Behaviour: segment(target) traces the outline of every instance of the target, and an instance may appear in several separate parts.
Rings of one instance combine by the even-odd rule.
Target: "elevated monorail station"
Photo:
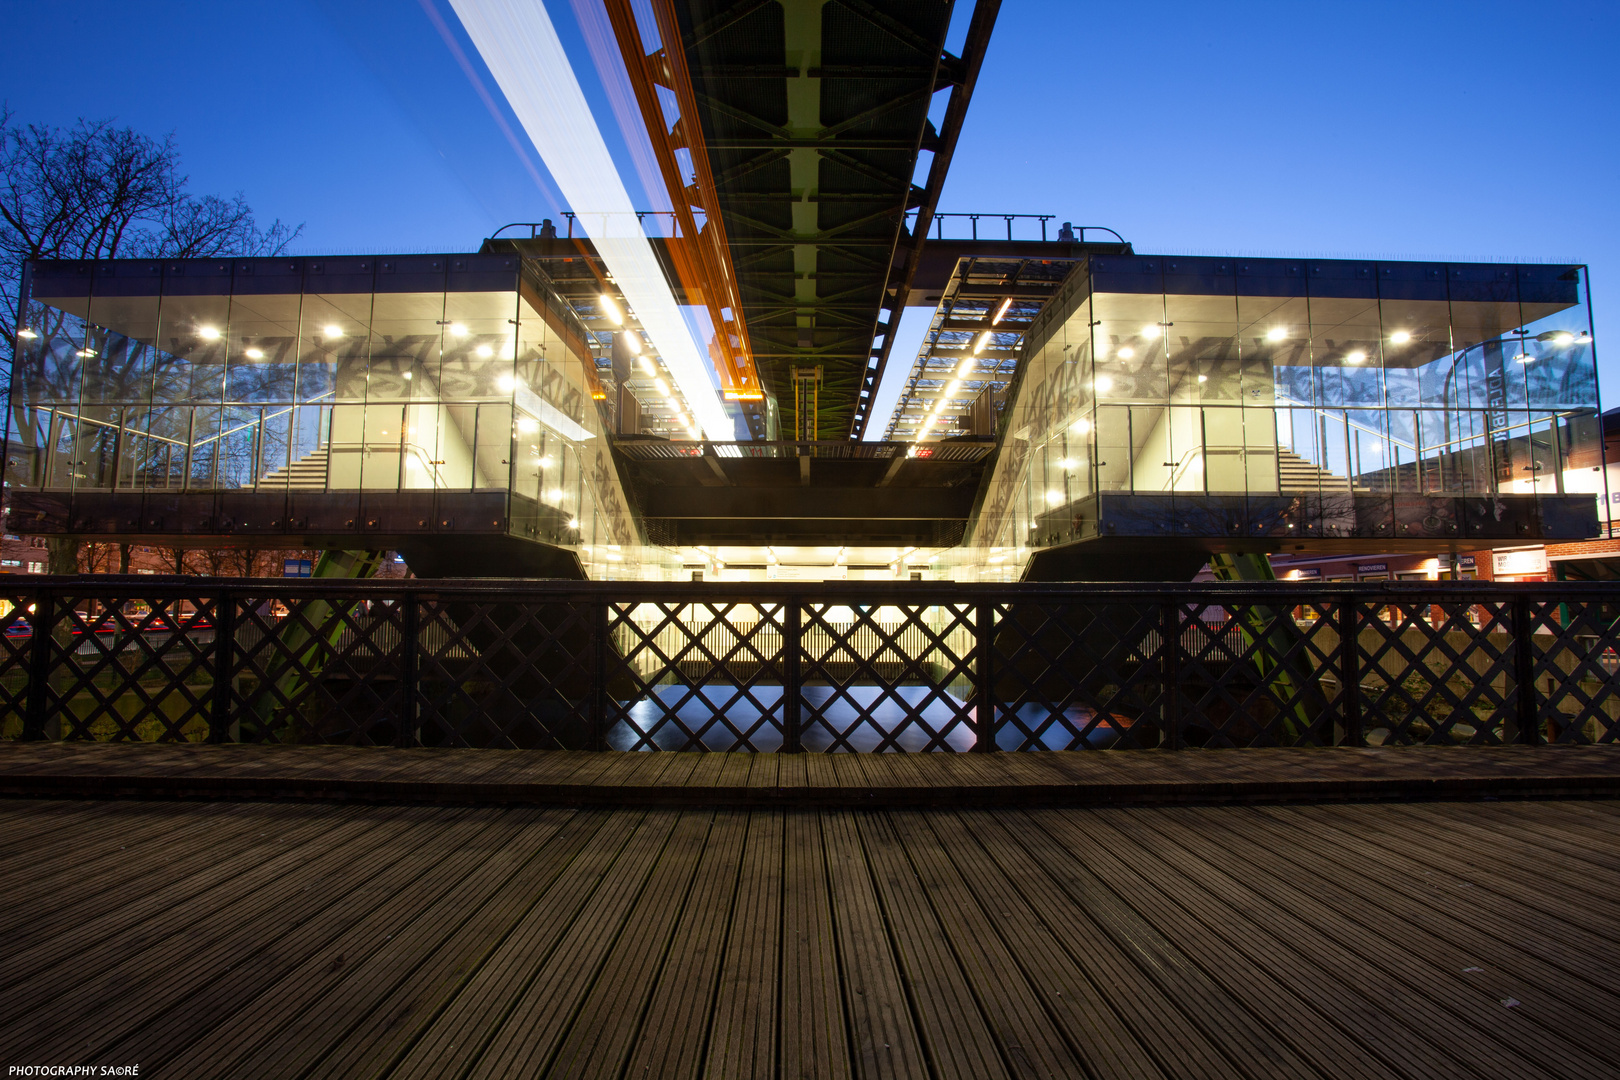
[[[825,548],[830,572],[855,564],[892,577],[920,565],[933,580],[1122,580],[1190,577],[1216,552],[1464,549],[1593,536],[1606,490],[1584,267],[1159,257],[1056,240],[1022,242],[1016,259],[994,240],[940,243],[952,261],[929,281],[940,305],[883,441],[807,438],[814,395],[728,403],[734,430],[707,438],[623,295],[589,273],[593,252],[541,256],[495,240],[475,255],[33,264],[14,380],[7,471],[12,527],[36,534],[243,545],[400,550],[417,574],[668,580],[727,562],[769,568],[781,549]]]

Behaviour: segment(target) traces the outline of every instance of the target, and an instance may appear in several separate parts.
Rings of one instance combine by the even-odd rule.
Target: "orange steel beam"
[[[670,239],[667,251],[689,301],[699,303],[708,310],[715,334],[708,347],[716,366],[725,400],[763,400],[764,388],[756,369],[742,312],[741,299],[719,208],[695,100],[675,18],[669,0],[650,0],[663,47],[648,55],[629,0],[603,0],[676,216],[679,235]],[[674,95],[680,116],[671,129],[655,88],[663,87]],[[687,150],[695,173],[693,184],[687,185],[676,153]],[[696,221],[699,212],[704,217],[701,229]]]

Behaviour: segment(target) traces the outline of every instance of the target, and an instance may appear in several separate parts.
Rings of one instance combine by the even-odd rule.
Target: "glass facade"
[[[1131,496],[1137,512],[1156,514],[1167,532],[1202,536],[1457,537],[1466,526],[1441,505],[1449,499],[1605,497],[1597,382],[1585,267],[1565,265],[1481,265],[1128,256],[1095,258],[1079,265],[1030,331],[1005,421],[1000,456],[957,566],[958,578],[1014,579],[1033,551],[1098,535],[1109,496]],[[1403,512],[1422,514],[1415,526],[1404,523]]]
[[[666,576],[679,560],[644,543],[610,457],[596,356],[602,345],[535,267],[510,254],[368,258],[33,264],[14,366],[5,479],[16,506],[56,506],[90,532],[256,531],[343,536],[364,547],[366,533],[495,532],[574,549],[592,578]]]

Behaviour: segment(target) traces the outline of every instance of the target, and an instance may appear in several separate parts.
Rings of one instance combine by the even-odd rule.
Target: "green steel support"
[[[1261,643],[1262,647],[1254,651],[1254,662],[1261,678],[1272,682],[1293,704],[1283,715],[1284,728],[1290,739],[1296,741],[1312,727],[1313,720],[1304,695],[1305,689],[1316,686],[1315,675],[1298,656],[1288,659],[1290,649],[1298,642],[1298,631],[1290,616],[1259,605],[1245,608],[1239,628],[1250,644]],[[1278,581],[1266,554],[1251,553],[1221,553],[1211,556],[1210,566],[1217,579],[1223,581]]]

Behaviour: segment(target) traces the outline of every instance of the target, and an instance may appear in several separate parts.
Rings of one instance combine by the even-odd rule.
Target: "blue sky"
[[[1606,329],[1620,323],[1620,224],[1617,220],[1620,6],[1611,2],[1179,3],[1006,0],[941,207],[950,211],[1035,212],[1116,228],[1145,252],[1579,260],[1591,264],[1599,358]],[[469,250],[499,224],[555,214],[555,196],[535,184],[418,0],[35,0],[0,5],[0,38],[9,43],[0,92],[20,122],[68,124],[78,117],[114,117],[150,134],[174,133],[197,192],[244,193],[260,215],[304,223],[303,252]],[[611,116],[591,73],[569,0],[546,0],[605,120]],[[1602,359],[1604,401],[1620,405],[1620,366]],[[449,0],[429,0],[453,28]]]

